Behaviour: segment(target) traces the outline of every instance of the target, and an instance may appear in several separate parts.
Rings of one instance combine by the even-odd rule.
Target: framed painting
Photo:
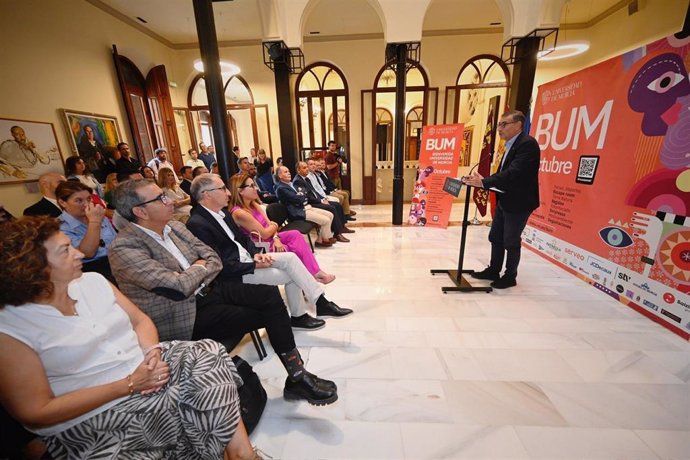
[[[466,126],[463,133],[463,138],[461,154],[461,166],[470,166],[470,157],[471,151],[474,126]]]
[[[72,153],[82,157],[92,173],[98,178],[104,162],[115,162],[113,157],[117,145],[122,139],[116,117],[105,115],[62,109],[63,114]]]
[[[65,174],[64,163],[57,139],[53,123],[5,118],[0,118],[0,184],[5,184],[37,181],[40,175],[50,172]]]

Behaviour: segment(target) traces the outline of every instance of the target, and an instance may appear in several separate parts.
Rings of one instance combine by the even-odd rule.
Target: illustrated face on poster
[[[10,183],[36,181],[40,175],[50,172],[55,172],[59,174],[64,174],[64,166],[52,123],[5,119],[0,119],[0,183]]]

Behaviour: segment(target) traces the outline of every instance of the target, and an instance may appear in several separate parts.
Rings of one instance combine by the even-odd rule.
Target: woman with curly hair
[[[256,458],[240,418],[235,368],[223,346],[213,341],[159,343],[157,330],[151,320],[114,286],[97,273],[82,273],[83,254],[72,246],[56,220],[45,217],[28,217],[1,225],[0,256],[4,262],[0,267],[0,402],[14,418],[42,438],[53,458],[97,458],[185,459]]]
[[[258,189],[253,179],[244,173],[230,177],[230,191],[231,195],[230,206],[230,213],[233,219],[240,229],[255,242],[261,240],[269,242],[269,252],[293,252],[298,256],[307,269],[318,282],[327,284],[335,280],[335,275],[327,273],[322,270],[300,232],[296,230],[290,230],[278,233],[279,227],[277,223],[268,220],[258,197]]]

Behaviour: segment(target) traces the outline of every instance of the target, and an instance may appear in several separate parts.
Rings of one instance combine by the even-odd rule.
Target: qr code
[[[600,156],[581,156],[580,158],[576,181],[578,183],[591,185],[594,181],[598,165],[599,160]]]

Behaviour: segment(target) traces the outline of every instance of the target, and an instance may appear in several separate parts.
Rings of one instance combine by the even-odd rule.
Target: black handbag
[[[258,376],[253,370],[252,366],[239,356],[233,356],[232,359],[243,381],[243,385],[238,388],[240,403],[240,410],[242,419],[248,434],[251,434],[260,420],[264,410],[267,400],[267,395]]]

